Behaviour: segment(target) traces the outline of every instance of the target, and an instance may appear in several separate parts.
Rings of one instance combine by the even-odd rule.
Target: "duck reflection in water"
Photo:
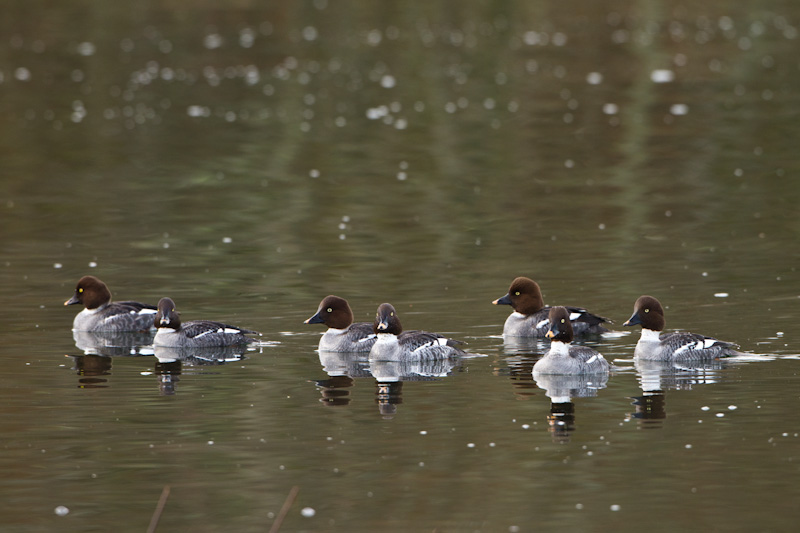
[[[81,331],[73,330],[73,338],[76,346],[84,355],[68,356],[73,358],[75,364],[73,368],[79,376],[79,388],[98,388],[107,387],[108,378],[111,374],[113,357],[134,357],[150,355],[152,351],[151,345],[154,334],[148,332],[135,332]]]
[[[107,356],[88,354],[79,356],[67,356],[72,358],[74,362],[73,371],[74,369],[79,377],[79,388],[104,388],[108,387],[108,380],[105,376],[111,375],[112,362],[112,358]]]
[[[688,361],[681,362],[648,360],[636,358],[635,366],[643,395],[630,397],[635,411],[629,414],[629,419],[636,419],[643,427],[654,428],[661,427],[663,421],[667,415],[665,390],[691,390],[694,386],[716,383],[720,378],[720,371],[725,365],[724,360]]]
[[[539,388],[543,389],[551,401],[550,413],[547,418],[551,434],[554,442],[569,442],[571,433],[575,428],[575,406],[572,400],[574,398],[596,397],[598,390],[606,387],[609,375],[606,373],[590,375],[592,374],[565,375],[545,374],[533,372],[533,378]]]
[[[370,361],[369,368],[371,374],[376,380],[376,401],[378,405],[380,414],[385,418],[392,418],[397,412],[397,406],[403,402],[402,391],[404,381],[436,381],[451,374],[454,369],[461,366],[461,359],[441,359],[439,360],[411,361]]]
[[[360,352],[335,352],[319,350],[319,359],[323,369],[328,375],[328,379],[315,380],[315,384],[320,389],[321,397],[320,402],[326,406],[346,406],[351,402],[351,389],[355,384],[355,378],[371,378],[368,366],[368,353]]]
[[[174,395],[176,391],[176,386],[184,369],[184,365],[205,367],[222,365],[233,362],[245,360],[246,347],[238,346],[206,348],[179,348],[155,346],[153,348],[156,361],[153,372],[159,377],[159,390],[162,395]]]

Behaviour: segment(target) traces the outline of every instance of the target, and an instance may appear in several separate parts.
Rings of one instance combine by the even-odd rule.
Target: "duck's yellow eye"
[[[519,290],[518,292],[517,290],[515,293],[516,296],[519,296],[520,294]]]
[[[80,293],[81,293],[85,290],[83,288],[79,288],[78,291]]]
[[[394,314],[393,312],[389,314],[391,315],[389,316],[392,316],[393,318]]]
[[[332,312],[332,308],[327,308],[327,312],[330,313]]]
[[[565,319],[562,318],[561,321],[562,324],[565,323]]]
[[[649,309],[645,309],[644,311],[645,313],[649,313]]]

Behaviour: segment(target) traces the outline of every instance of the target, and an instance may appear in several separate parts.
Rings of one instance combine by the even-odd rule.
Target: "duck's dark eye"
[[[332,312],[332,308],[328,307],[330,308],[327,308],[327,312],[330,313]]]

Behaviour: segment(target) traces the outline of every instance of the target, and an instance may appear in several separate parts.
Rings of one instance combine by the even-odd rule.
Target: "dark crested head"
[[[84,276],[79,281],[72,297],[63,304],[65,305],[82,304],[88,309],[95,309],[111,301],[111,294],[107,286],[100,280],[93,276]]]
[[[570,320],[569,313],[566,308],[558,306],[550,309],[548,317],[550,326],[546,336],[553,341],[560,341],[566,343],[571,343],[574,337],[573,330]]]
[[[373,330],[375,334],[384,333],[390,333],[398,336],[403,330],[395,309],[390,303],[383,303],[378,308],[375,320],[373,324]]]
[[[655,331],[662,331],[665,326],[664,310],[661,304],[655,297],[644,295],[638,298],[635,304],[633,313],[629,320],[622,325],[627,326],[641,325],[643,328]]]
[[[493,304],[498,305],[502,304],[511,305],[514,310],[525,315],[529,315],[537,312],[544,307],[543,299],[539,285],[534,281],[526,277],[517,277],[512,283],[506,295],[494,301]]]
[[[306,324],[311,324],[322,323],[330,328],[341,329],[345,329],[353,323],[354,319],[353,313],[348,303],[345,299],[333,295],[329,295],[322,300],[316,313],[305,321]]]
[[[155,316],[154,322],[155,328],[168,328],[176,330],[180,330],[181,323],[180,318],[173,300],[167,297],[161,298],[157,306],[157,312]]]

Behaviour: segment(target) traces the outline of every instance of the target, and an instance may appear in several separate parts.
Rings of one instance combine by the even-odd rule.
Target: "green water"
[[[133,7],[88,0],[64,3],[6,1],[0,8],[0,358],[0,524],[4,531],[146,531],[163,487],[171,487],[158,531],[269,531],[292,487],[300,488],[281,531],[558,531],[792,530],[798,518],[798,318],[800,314],[798,113],[800,9],[791,2],[681,4],[677,2],[436,2],[418,5],[353,2],[140,3]],[[85,273],[106,280],[117,300],[174,298],[185,320],[208,317],[259,330],[270,344],[227,364],[165,363],[150,355],[87,356],[70,331],[76,308],[62,305]],[[556,407],[529,371],[547,344],[505,344],[500,334],[509,309],[490,305],[519,274],[539,281],[547,304],[580,305],[614,320],[616,334],[588,342],[620,367],[602,388]],[[473,356],[450,368],[372,368],[362,360],[320,360],[316,348],[322,328],[303,324],[327,293],[348,298],[358,320],[371,320],[379,303],[393,302],[407,329],[427,329],[465,340]],[[738,343],[751,357],[698,369],[636,369],[631,359],[638,332],[622,329],[637,297],[647,292],[666,304],[667,328],[688,329]]]

